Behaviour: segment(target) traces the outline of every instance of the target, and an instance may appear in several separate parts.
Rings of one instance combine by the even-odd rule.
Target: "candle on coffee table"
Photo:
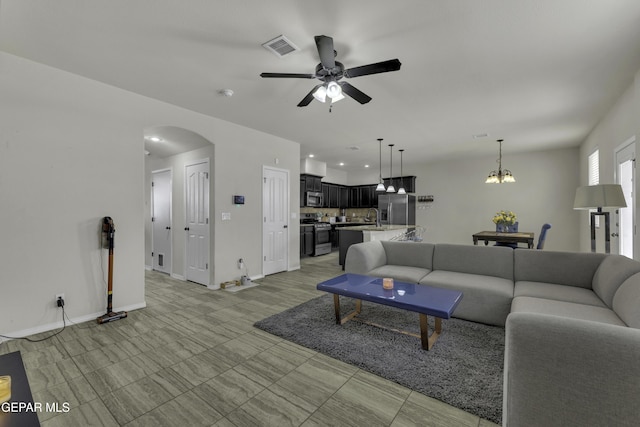
[[[0,376],[0,404],[9,401],[11,398],[11,377],[9,376]]]
[[[393,278],[383,278],[383,289],[389,290],[394,288],[394,282]]]

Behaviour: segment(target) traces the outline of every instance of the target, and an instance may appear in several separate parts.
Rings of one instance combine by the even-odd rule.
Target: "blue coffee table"
[[[420,335],[389,328],[370,322],[362,322],[378,327],[391,330],[420,338],[423,349],[430,350],[442,332],[442,319],[449,319],[460,302],[463,296],[462,292],[434,287],[426,285],[420,285],[395,281],[393,290],[385,290],[382,286],[382,279],[358,274],[344,274],[335,278],[319,283],[316,289],[333,294],[336,323],[343,324],[351,319],[363,321],[355,317],[361,312],[363,300],[419,313]],[[340,304],[339,295],[356,299],[356,309],[343,317],[340,312]],[[430,336],[428,329],[428,315],[435,317],[434,331]]]

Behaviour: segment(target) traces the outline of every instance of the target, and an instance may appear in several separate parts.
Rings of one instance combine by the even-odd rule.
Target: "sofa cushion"
[[[606,307],[606,304],[592,290],[579,287],[561,285],[549,283],[521,281],[515,283],[514,297],[523,296],[535,297],[561,301],[571,302],[595,306]]]
[[[401,281],[415,284],[419,282],[419,281],[432,270],[422,268],[399,265],[391,265],[387,264],[369,271],[366,274],[370,276],[379,277],[389,277]]]
[[[618,317],[614,311],[606,307],[600,307],[563,301],[559,301],[540,298],[520,296],[513,299],[511,306],[511,313],[525,313],[523,312],[553,315],[568,318],[598,322],[621,326],[625,326],[625,323]]]
[[[435,245],[431,243],[415,242],[387,241],[381,241],[382,245],[385,250],[386,256],[386,263],[392,265],[416,267],[424,269],[432,270],[432,262],[434,249]]]
[[[505,247],[460,245],[448,244],[437,244],[434,250],[433,263],[433,270],[442,270],[463,273],[498,277],[513,281],[513,249]]]
[[[380,241],[369,241],[352,245],[348,248],[345,260],[344,269],[346,273],[364,274],[365,275],[373,269],[384,265],[387,263],[385,250]]]
[[[552,283],[570,286],[576,286],[588,289],[592,289],[592,281],[595,273],[606,254],[590,253],[560,252],[532,250],[515,250],[514,255],[514,276],[515,282],[525,281],[532,282]]]
[[[614,296],[620,285],[627,279],[640,271],[640,263],[624,256],[620,255],[610,255],[603,260],[594,275],[592,283],[592,287],[595,292],[605,303],[608,307],[612,307]]]
[[[513,292],[513,284],[511,280],[492,276],[471,274],[450,271],[434,270],[418,283],[438,287],[456,290],[463,293],[462,299],[452,316],[464,319],[487,324],[503,326],[510,309]],[[503,248],[509,252],[513,249]]]
[[[640,273],[637,273],[624,281],[615,294],[613,301],[613,308],[618,315],[628,326],[636,329],[640,329]]]

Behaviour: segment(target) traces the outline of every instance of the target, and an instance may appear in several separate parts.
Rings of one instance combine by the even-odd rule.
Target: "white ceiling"
[[[404,163],[425,162],[454,156],[496,154],[495,139],[504,138],[504,153],[577,146],[632,81],[640,65],[640,0],[399,0],[344,0],[340,1],[252,0],[234,1],[212,0],[102,0],[0,0],[0,50],[199,112],[300,142],[302,156],[312,153],[331,168],[344,161],[346,171],[360,170],[365,163],[378,164],[378,138],[405,150]],[[327,105],[314,101],[304,109],[296,106],[318,81],[299,79],[261,79],[260,72],[312,73],[319,60],[313,38],[316,34],[333,36],[338,59],[347,68],[397,58],[403,63],[400,71],[349,79],[350,83],[374,99],[363,106],[349,98],[334,104],[331,114]],[[282,33],[302,50],[280,59],[260,45]],[[222,96],[217,91],[228,88],[235,92],[233,97]],[[474,139],[471,135],[489,133],[486,139]]]

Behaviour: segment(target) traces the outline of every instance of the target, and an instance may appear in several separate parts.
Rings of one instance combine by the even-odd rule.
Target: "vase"
[[[503,233],[513,233],[518,232],[518,222],[517,222],[513,224],[496,224],[496,232]]]

